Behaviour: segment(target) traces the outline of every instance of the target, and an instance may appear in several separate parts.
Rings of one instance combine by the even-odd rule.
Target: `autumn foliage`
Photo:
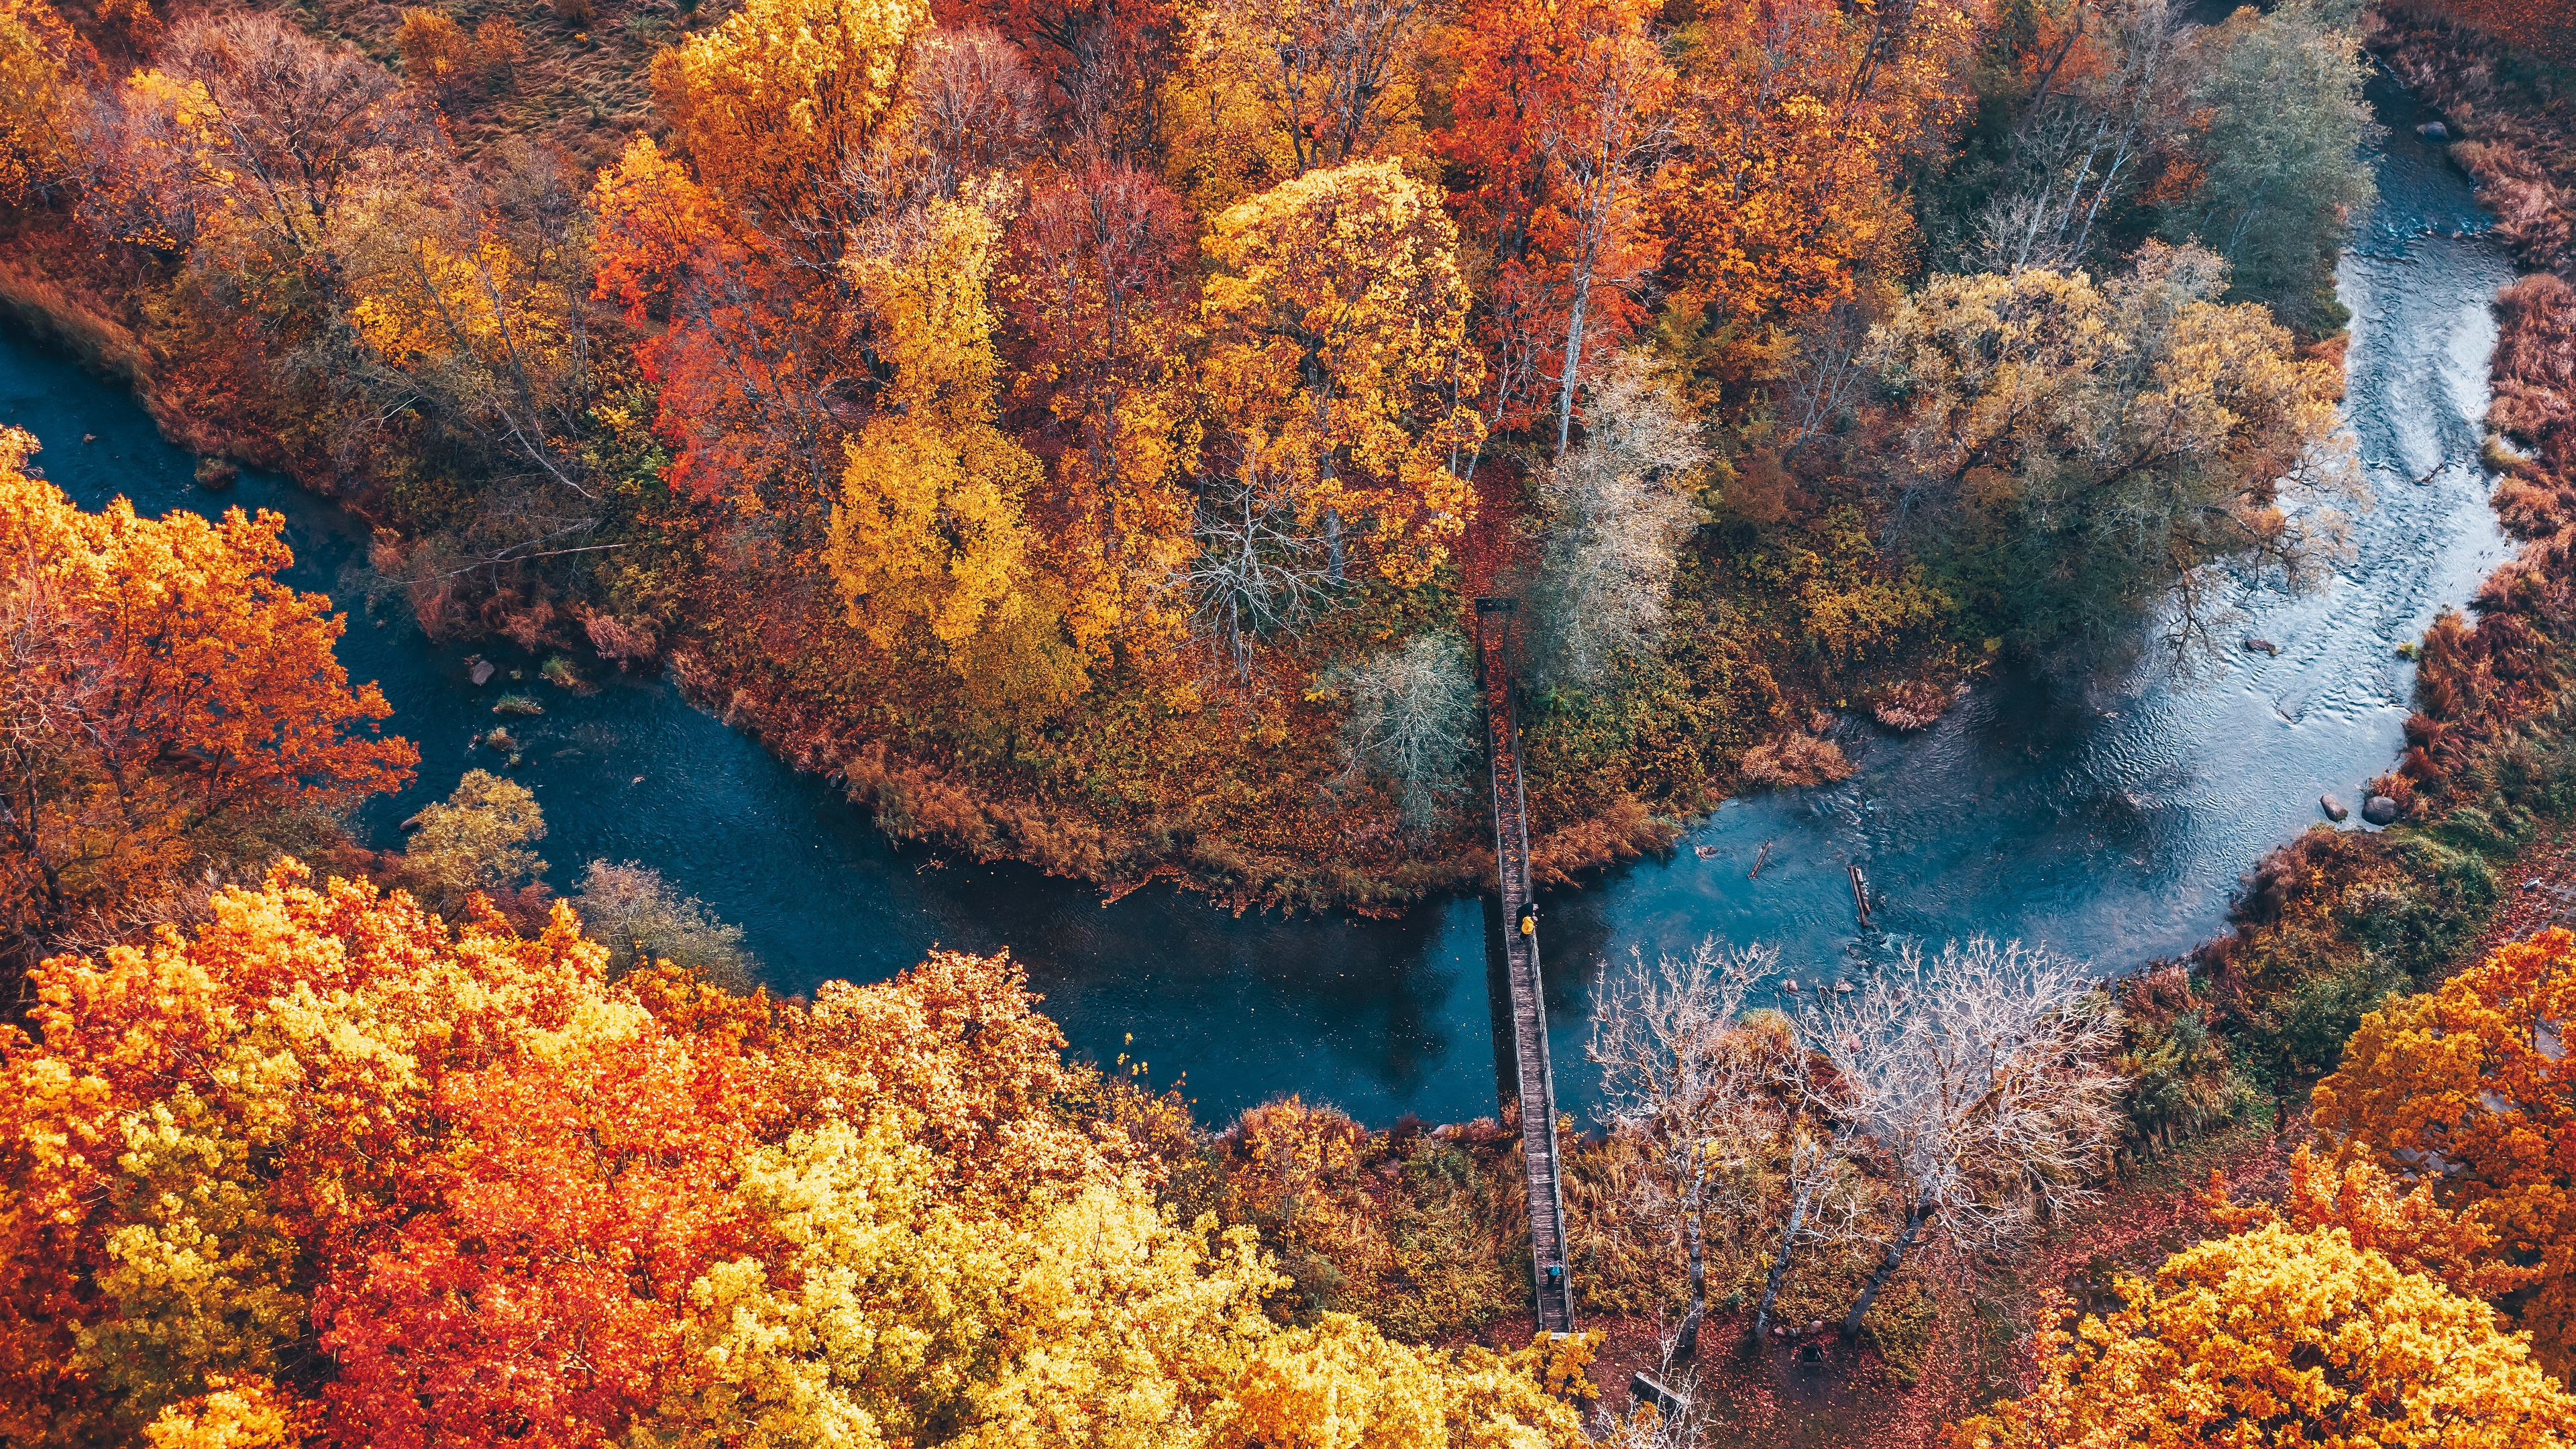
[[[275,827],[280,813],[356,800],[406,783],[417,752],[377,728],[393,712],[373,683],[353,687],[333,651],[344,625],[327,598],[286,587],[277,576],[291,561],[279,516],[233,510],[217,521],[182,512],[146,521],[120,498],[99,514],[80,511],[54,486],[28,473],[34,439],[9,429],[0,445],[0,623],[10,649],[0,759],[0,930],[22,966],[56,935],[83,930],[111,938],[179,876],[229,859],[231,842]]]
[[[2040,1334],[2038,1387],[1944,1433],[1949,1449],[2019,1449],[2113,1443],[2175,1449],[2201,1444],[2403,1446],[2407,1449],[2548,1449],[2576,1441],[2576,1400],[2533,1363],[2522,1340],[2496,1331],[2485,1306],[2396,1266],[2335,1228],[2301,1234],[2277,1223],[2184,1249],[2146,1279],[2123,1284],[2124,1307],[2066,1330],[2052,1324]]]
[[[480,902],[453,928],[403,895],[310,875],[290,862],[259,888],[219,893],[207,926],[40,967],[32,1020],[0,1041],[0,1288],[15,1311],[0,1335],[0,1433],[25,1444],[606,1443],[636,1435],[708,1443],[1314,1444],[1525,1445],[1576,1443],[1574,1413],[1540,1386],[1537,1355],[1443,1354],[1395,1343],[1345,1314],[1284,1328],[1266,1309],[1281,1280],[1251,1231],[1178,1222],[1150,1191],[1163,1168],[1126,1132],[1061,1110],[1071,1086],[1061,1041],[1007,961],[941,953],[890,984],[829,987],[809,1009],[723,995],[661,967],[612,986],[568,906],[524,938]]]
[[[2404,998],[2365,1018],[2345,1051],[2342,1067],[2316,1088],[2316,1124],[2339,1152],[2389,1171],[2423,1176],[2443,1206],[2473,1217],[2494,1236],[2507,1262],[2531,1262],[2539,1269],[2515,1316],[2532,1334],[2540,1360],[2562,1375],[2569,1365],[2576,1310],[2576,1118],[2572,1118],[2559,1032],[2576,989],[2576,937],[2554,928],[2528,941],[2510,944],[2428,993]]]

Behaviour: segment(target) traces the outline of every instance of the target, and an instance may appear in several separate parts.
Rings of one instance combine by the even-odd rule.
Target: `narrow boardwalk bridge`
[[[1480,598],[1476,601],[1480,680],[1485,700],[1496,844],[1532,1245],[1533,1282],[1539,1328],[1559,1334],[1573,1330],[1572,1293],[1565,1253],[1565,1231],[1548,1032],[1536,935],[1523,933],[1519,926],[1532,898],[1525,800],[1507,650],[1512,608],[1510,599]]]

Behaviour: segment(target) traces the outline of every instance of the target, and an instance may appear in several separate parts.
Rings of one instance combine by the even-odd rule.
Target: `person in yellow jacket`
[[[1517,929],[1521,936],[1534,939],[1537,915],[1534,903],[1525,903],[1519,917]]]

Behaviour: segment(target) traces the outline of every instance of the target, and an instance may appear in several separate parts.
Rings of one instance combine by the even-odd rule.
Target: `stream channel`
[[[1607,956],[1686,947],[1707,934],[1779,944],[1787,977],[1833,979],[1886,941],[1859,933],[1845,864],[1865,870],[1881,930],[1933,940],[1976,932],[2045,943],[2111,972],[2182,952],[2219,930],[2240,873],[2318,818],[2321,791],[2352,801],[2397,755],[2413,673],[2394,653],[2505,557],[2478,458],[2495,326],[2487,303],[2513,273],[2460,176],[2412,130],[2423,114],[2383,75],[2370,91],[2390,134],[2379,168],[2382,201],[2337,274],[2353,318],[2347,406],[2376,505],[2353,519],[2355,557],[2320,593],[2255,599],[2240,632],[2274,641],[2277,655],[2234,654],[2182,684],[2153,674],[2073,692],[2024,678],[1982,685],[1930,731],[1898,739],[1849,720],[1839,730],[1859,769],[1836,788],[1730,800],[1665,858],[1633,862],[1542,898],[1553,1046],[1563,1105],[1589,1119],[1596,1093],[1581,1059],[1589,994]],[[550,883],[568,891],[589,859],[642,862],[744,929],[774,989],[805,993],[825,979],[881,980],[919,959],[928,945],[1014,952],[1079,1055],[1141,1059],[1157,1082],[1182,1077],[1204,1123],[1288,1091],[1337,1104],[1369,1124],[1489,1116],[1496,1108],[1496,1036],[1488,989],[1491,906],[1475,899],[1434,902],[1393,921],[1233,916],[1164,886],[1104,907],[1095,889],[1014,866],[975,866],[889,846],[858,807],[683,701],[671,685],[583,662],[602,690],[580,696],[536,682],[535,660],[489,642],[433,644],[406,622],[371,622],[351,592],[341,655],[354,680],[378,680],[423,760],[413,789],[369,806],[360,824],[378,847],[398,842],[398,822],[495,755],[469,747],[510,678],[476,689],[464,659],[477,651],[525,673],[546,714],[508,723],[527,742],[517,771],[545,810]],[[16,332],[0,333],[0,420],[36,434],[44,473],[89,509],[122,492],[143,512],[267,507],[287,516],[298,588],[336,590],[367,539],[354,516],[275,477],[247,472],[231,491],[208,494],[130,396]]]

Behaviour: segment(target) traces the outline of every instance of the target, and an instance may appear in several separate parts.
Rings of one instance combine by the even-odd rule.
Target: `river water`
[[[1934,939],[1976,931],[2045,942],[2111,971],[2182,951],[2220,929],[2233,884],[2261,855],[2317,819],[2321,791],[2349,800],[2396,755],[2412,674],[2394,653],[2505,556],[2477,459],[2494,327],[2486,302],[2512,274],[2455,171],[2412,133],[2413,105],[2383,78],[2372,93],[2393,133],[2381,164],[2382,202],[2338,274],[2354,318],[2347,406],[2377,502],[2354,520],[2356,559],[2316,595],[2256,599],[2243,626],[2281,652],[2232,657],[2187,686],[2149,675],[2076,693],[2014,679],[1982,686],[1932,730],[1900,740],[1849,720],[1840,729],[1859,771],[1837,788],[1728,801],[1668,858],[1638,862],[1543,899],[1555,1059],[1568,1108],[1584,1112],[1593,1097],[1581,1055],[1589,990],[1606,956],[1685,946],[1707,934],[1780,944],[1788,976],[1828,980],[1885,940],[1858,930],[1846,865],[1866,871],[1880,928]],[[591,858],[643,862],[745,929],[774,987],[889,977],[933,945],[1014,951],[1078,1052],[1106,1060],[1124,1050],[1163,1082],[1179,1077],[1210,1123],[1286,1091],[1339,1104],[1365,1121],[1468,1119],[1495,1110],[1496,1052],[1487,976],[1495,926],[1483,901],[1441,901],[1391,921],[1232,916],[1164,887],[1103,907],[1095,890],[1014,866],[980,867],[890,847],[854,806],[682,701],[671,686],[584,663],[601,690],[581,696],[536,683],[535,661],[504,646],[432,644],[406,622],[369,620],[355,592],[341,655],[355,680],[378,680],[423,757],[417,786],[368,808],[361,823],[380,846],[396,842],[398,821],[495,757],[470,746],[504,688],[538,694],[547,713],[510,726],[526,743],[517,771],[545,809],[550,882],[566,890]],[[334,590],[363,551],[365,530],[333,505],[259,473],[209,495],[130,397],[20,336],[0,334],[0,421],[29,429],[46,446],[36,462],[86,508],[122,492],[144,511],[272,508],[288,517],[297,587]],[[473,687],[464,658],[477,650],[528,677]]]

